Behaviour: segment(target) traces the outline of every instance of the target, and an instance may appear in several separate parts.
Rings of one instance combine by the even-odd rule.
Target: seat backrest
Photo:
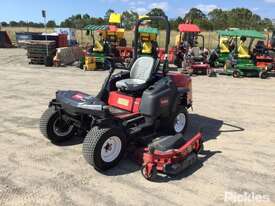
[[[194,57],[199,57],[201,54],[200,48],[198,47],[193,47],[191,51]]]
[[[96,39],[95,44],[93,50],[95,52],[103,52],[104,49],[101,43],[97,40]]]
[[[152,57],[139,57],[134,63],[131,69],[130,76],[131,79],[135,79],[144,80],[146,83],[151,77],[152,73],[154,69],[154,65],[155,61]]]
[[[150,42],[144,42],[142,46],[142,53],[145,54],[151,54],[152,52],[152,43]]]
[[[229,47],[229,42],[228,38],[221,38],[220,41],[220,47],[219,45],[220,49],[220,53],[229,53],[230,52]]]
[[[238,50],[239,58],[250,58],[249,50],[248,47],[247,48],[244,42],[241,42],[239,47]]]

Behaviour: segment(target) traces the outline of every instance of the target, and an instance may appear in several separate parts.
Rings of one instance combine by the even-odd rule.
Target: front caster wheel
[[[90,131],[86,136],[83,143],[83,155],[87,162],[93,166],[93,167],[99,171],[104,171],[113,167],[117,165],[122,158],[125,151],[126,145],[126,138],[123,132],[117,128],[105,128],[93,127]]]
[[[141,168],[141,173],[144,178],[150,181],[154,181],[156,179],[157,175],[157,170],[156,166],[152,166],[152,167],[150,171],[148,171],[149,169],[147,165],[143,165]]]
[[[43,135],[48,139],[55,143],[59,143],[68,140],[74,136],[76,129],[72,122],[61,117],[58,112],[52,106],[45,111],[41,117],[40,122],[40,130]]]

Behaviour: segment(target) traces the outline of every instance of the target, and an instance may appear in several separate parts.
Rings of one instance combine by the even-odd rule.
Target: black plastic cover
[[[155,140],[150,144],[149,145],[149,150],[152,151],[157,150],[165,152],[165,151],[173,149],[177,149],[184,145],[186,142],[182,135],[181,134],[177,134],[179,135],[171,136],[161,137]]]
[[[146,90],[144,92],[142,96],[142,99],[140,107],[140,113],[144,115],[157,118],[158,117],[165,117],[169,116],[176,99],[177,89],[170,77],[164,77],[151,86]]]

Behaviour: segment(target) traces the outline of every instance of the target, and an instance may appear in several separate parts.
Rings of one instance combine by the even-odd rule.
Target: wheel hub
[[[121,151],[122,147],[122,144],[120,138],[116,136],[114,136],[109,138],[108,138],[103,145],[101,151],[101,157],[103,161],[107,162],[111,162],[115,160],[119,155]]]
[[[179,113],[181,114],[178,114],[175,120],[174,128],[175,132],[179,133],[182,132],[186,124],[186,118],[184,113]]]
[[[104,150],[105,148],[105,152],[111,151],[112,149],[112,144],[109,144],[109,143],[105,146]]]

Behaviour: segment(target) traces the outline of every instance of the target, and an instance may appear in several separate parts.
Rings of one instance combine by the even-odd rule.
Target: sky
[[[143,14],[155,7],[162,8],[171,19],[178,16],[183,16],[190,8],[195,7],[200,9],[204,12],[207,13],[216,8],[227,9],[238,7],[244,7],[249,9],[263,17],[267,17],[275,20],[275,0],[191,0],[126,0],[68,0],[7,0],[0,3],[1,8],[0,17],[0,21],[6,21],[8,22],[12,20],[18,21],[19,20],[39,22],[42,22],[41,11],[43,9],[47,10],[47,18],[50,20],[54,20],[59,23],[72,15],[80,13],[81,14],[87,13],[92,16],[103,17],[106,11],[110,8],[117,12],[121,12],[125,10],[134,10],[141,14]]]

